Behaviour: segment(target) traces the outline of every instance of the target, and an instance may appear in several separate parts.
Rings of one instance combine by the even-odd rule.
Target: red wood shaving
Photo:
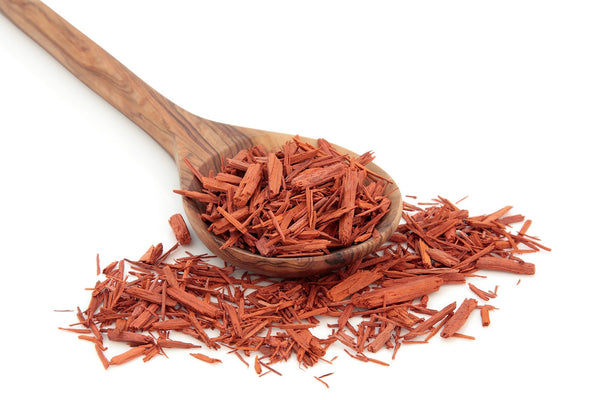
[[[494,309],[496,308],[490,305],[482,305],[484,306],[479,306],[480,310],[480,314],[482,323],[482,326],[486,327],[490,325],[490,322],[489,311]]]
[[[190,353],[191,356],[207,363],[211,363],[209,364],[216,363],[221,363],[222,361],[218,359],[209,357],[203,354],[199,353]]]
[[[464,325],[471,313],[477,306],[477,301],[474,299],[465,299],[456,311],[452,316],[447,322],[442,330],[440,334],[441,337],[446,338],[450,337],[457,333],[460,328]]]
[[[290,257],[325,254],[333,250],[368,240],[373,234],[375,225],[389,210],[390,202],[386,194],[387,181],[364,167],[375,157],[369,152],[357,157],[350,157],[337,151],[325,139],[319,139],[316,147],[302,141],[296,137],[278,150],[269,151],[257,145],[241,151],[233,157],[224,160],[222,171],[203,176],[187,161],[202,185],[202,191],[189,191],[175,190],[174,192],[200,202],[204,211],[201,216],[209,225],[209,230],[224,240],[223,248],[235,246],[269,257]]]
[[[491,300],[490,299],[490,298],[494,298],[498,295],[494,292],[489,291],[485,291],[477,287],[471,283],[468,283],[468,286],[473,293],[474,293],[480,298],[485,301]]]
[[[169,223],[173,231],[177,241],[179,244],[184,245],[191,243],[191,236],[186,224],[181,214],[178,213],[171,216],[169,220]]]
[[[333,373],[330,373],[319,376],[314,376],[314,378],[326,386],[326,388],[330,388],[329,384],[326,383],[323,379],[323,378],[332,374]]]
[[[306,368],[322,361],[331,345],[342,346],[349,356],[360,361],[388,365],[386,361],[365,355],[390,349],[393,358],[402,344],[426,343],[439,332],[442,338],[474,338],[459,332],[475,308],[480,308],[483,326],[489,325],[489,311],[496,308],[487,304],[481,305],[474,299],[465,299],[458,308],[455,301],[438,310],[429,306],[438,289],[445,284],[462,285],[489,300],[496,296],[496,290],[485,292],[466,281],[486,270],[532,275],[536,269],[516,256],[524,249],[533,251],[550,250],[534,238],[524,234],[530,223],[515,234],[502,221],[515,223],[516,219],[505,215],[511,208],[506,207],[491,214],[471,217],[467,211],[440,197],[424,208],[406,203],[404,211],[404,221],[397,229],[391,240],[375,252],[343,269],[324,275],[298,279],[274,279],[240,270],[228,265],[221,268],[212,264],[210,255],[176,255],[179,243],[166,251],[161,244],[153,245],[137,261],[126,259],[111,263],[101,271],[105,278],[94,286],[87,309],[76,309],[77,323],[63,330],[74,332],[92,343],[104,367],[119,365],[140,357],[146,362],[156,355],[165,355],[165,349],[201,347],[214,353],[225,346],[250,367],[245,358],[254,357],[254,370],[259,375],[270,372],[278,373],[272,365],[293,359]],[[295,161],[302,159],[303,153],[287,153],[277,158],[288,175],[294,170]],[[127,342],[132,348],[109,359],[105,354],[111,349],[107,342]],[[328,337],[317,337],[311,329],[324,323],[323,318],[335,319]],[[269,173],[278,177],[279,169],[273,155],[264,154]],[[247,178],[243,189],[236,189],[238,203],[244,202],[253,181]],[[271,194],[284,192],[290,183],[282,180],[280,186],[271,182],[267,188]],[[221,363],[220,359],[200,353],[190,353],[194,357],[209,363]],[[284,215],[279,222],[279,228],[287,238],[291,231]],[[234,165],[250,167],[249,158],[240,156]],[[281,236],[274,223],[267,240]],[[275,217],[263,222],[266,226],[277,219],[277,214],[272,210]],[[295,204],[306,208],[305,196]],[[255,222],[241,223],[249,231]],[[314,178],[297,173],[296,179]],[[307,149],[311,156],[319,152],[314,149]],[[328,202],[324,196],[317,203]]]

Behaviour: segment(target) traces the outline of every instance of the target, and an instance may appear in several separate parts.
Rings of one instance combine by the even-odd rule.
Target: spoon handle
[[[18,27],[35,41],[85,84],[130,119],[152,137],[174,158],[176,157],[176,138],[190,135],[189,121],[186,119],[185,112],[153,89],[107,52],[75,28],[43,3],[35,0],[0,0],[0,11]],[[199,118],[194,120],[197,124]]]

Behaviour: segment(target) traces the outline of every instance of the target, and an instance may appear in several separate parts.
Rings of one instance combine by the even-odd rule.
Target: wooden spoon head
[[[276,277],[294,278],[320,274],[347,266],[369,254],[386,242],[397,227],[402,213],[402,196],[395,183],[390,185],[389,198],[391,202],[389,211],[376,227],[377,234],[362,243],[334,251],[326,255],[288,258],[266,257],[235,247],[221,248],[224,240],[210,232],[207,225],[200,216],[201,210],[199,203],[183,196],[184,209],[192,228],[199,238],[212,253],[231,265],[260,274]],[[292,135],[276,133],[212,122],[196,117],[195,126],[200,136],[207,140],[210,144],[205,143],[204,140],[196,141],[178,137],[176,158],[178,162],[181,190],[201,191],[200,183],[183,161],[186,157],[203,175],[213,171],[218,172],[221,168],[221,157],[232,157],[241,150],[259,144],[269,150],[281,148],[285,142],[292,140]],[[392,178],[374,163],[369,163],[367,168],[393,182]],[[358,155],[339,146],[332,144],[339,152],[353,156]],[[303,141],[317,146],[316,140],[302,137]],[[206,154],[205,149],[211,147],[211,154]]]

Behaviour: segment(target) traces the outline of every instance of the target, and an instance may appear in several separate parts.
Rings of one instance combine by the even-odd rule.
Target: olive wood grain
[[[294,136],[290,135],[234,126],[208,120],[192,114],[179,107],[153,89],[108,53],[40,1],[28,0],[0,0],[0,11],[18,27],[55,58],[75,76],[126,116],[159,143],[174,159],[179,171],[181,189],[198,191],[200,184],[182,161],[186,157],[205,175],[211,170],[219,171],[221,156],[229,157],[255,144],[260,144],[269,149],[278,148]],[[252,271],[272,276],[285,277],[298,277],[321,273],[345,266],[371,252],[389,238],[396,228],[401,216],[402,201],[400,192],[394,183],[390,194],[391,210],[376,228],[380,237],[323,256],[291,258],[269,258],[236,248],[220,249],[223,242],[207,230],[207,225],[201,220],[199,204],[183,197],[184,209],[193,230],[210,251],[228,263]],[[391,177],[377,166],[371,163],[368,168],[393,182]],[[352,155],[357,155],[339,146],[334,145],[339,151]],[[303,137],[307,142],[316,144],[315,140]]]

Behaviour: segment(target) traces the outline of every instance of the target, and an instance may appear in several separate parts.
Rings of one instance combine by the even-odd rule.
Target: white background
[[[600,130],[600,9],[596,1],[370,1],[219,1],[108,1],[51,0],[48,4],[165,96],[191,112],[212,120],[268,130],[324,138],[360,153],[373,149],[377,163],[394,176],[403,193],[426,201],[438,195],[454,200],[469,196],[461,205],[475,214],[492,212],[506,205],[534,220],[529,232],[554,250],[525,258],[538,266],[536,276],[523,278],[498,274],[473,282],[486,290],[500,285],[490,327],[483,329],[477,316],[462,330],[477,340],[434,340],[428,345],[402,346],[394,362],[385,351],[374,356],[392,364],[388,368],[351,359],[337,346],[326,357],[339,356],[334,362],[303,371],[294,361],[276,366],[284,374],[259,377],[230,354],[204,352],[225,361],[211,366],[188,356],[189,351],[172,351],[145,364],[140,360],[104,371],[90,344],[57,329],[76,320],[73,314],[52,311],[87,306],[88,288],[95,283],[95,256],[99,252],[103,266],[116,259],[139,257],[152,243],[174,244],[167,217],[182,210],[181,199],[170,191],[179,183],[174,163],[154,141],[76,79],[5,18],[0,15],[0,174],[1,178],[0,217],[1,274],[0,359],[5,370],[0,377],[0,397],[23,398],[46,395],[56,398],[201,398],[343,396],[482,399],[540,397],[597,398],[599,264],[598,257],[598,134]],[[464,288],[452,288],[431,297],[434,307],[472,295]],[[330,372],[328,389],[312,377]],[[187,250],[204,252],[197,238]]]

